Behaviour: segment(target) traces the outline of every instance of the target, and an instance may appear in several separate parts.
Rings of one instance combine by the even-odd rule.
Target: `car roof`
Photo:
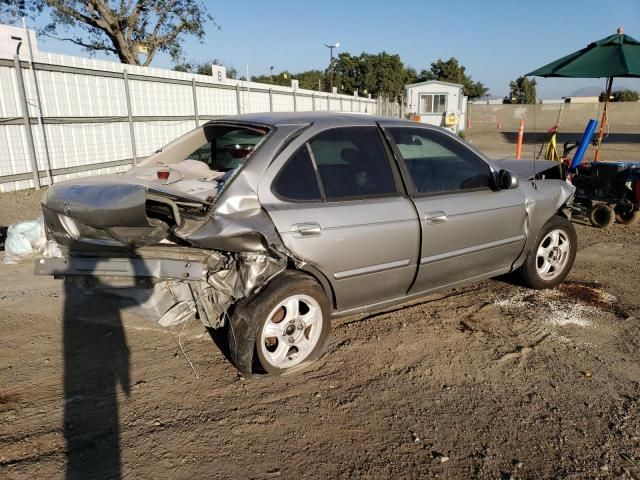
[[[213,121],[234,121],[270,125],[275,126],[297,124],[314,124],[319,125],[323,124],[335,126],[362,125],[376,125],[378,122],[387,124],[410,125],[415,125],[415,123],[410,121],[386,117],[375,116],[362,113],[328,112],[266,112],[262,113],[254,113],[222,117]]]

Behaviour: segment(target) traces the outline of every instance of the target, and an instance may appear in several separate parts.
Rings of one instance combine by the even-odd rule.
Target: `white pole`
[[[246,67],[246,79],[247,85],[246,83],[247,89],[247,103],[246,101],[247,107],[247,113],[249,112],[251,107],[250,100],[250,88],[249,81],[250,83],[249,70],[249,66],[247,62]]]
[[[43,121],[41,97],[36,73],[34,68],[32,44],[29,31],[27,28],[25,17],[22,17],[23,28],[27,37],[27,40],[29,52],[30,68],[33,77],[34,87],[36,95],[38,117],[38,123],[40,127],[42,134],[47,167],[46,171],[49,185],[53,185],[50,156],[49,153],[47,137]]]

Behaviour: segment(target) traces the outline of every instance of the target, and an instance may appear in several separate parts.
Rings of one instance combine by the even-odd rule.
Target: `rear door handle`
[[[292,225],[291,229],[294,236],[299,238],[303,237],[307,237],[320,236],[322,231],[321,225],[315,222],[309,222],[305,223],[301,223]]]
[[[446,212],[442,211],[437,211],[433,212],[429,212],[425,214],[424,218],[427,223],[442,223],[446,221],[447,217]]]

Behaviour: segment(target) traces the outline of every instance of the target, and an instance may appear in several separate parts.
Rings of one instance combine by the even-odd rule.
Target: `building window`
[[[421,114],[444,113],[446,110],[446,94],[420,94],[419,111],[420,115]]]

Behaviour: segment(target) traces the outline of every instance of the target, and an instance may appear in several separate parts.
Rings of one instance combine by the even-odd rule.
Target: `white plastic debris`
[[[53,240],[47,240],[45,245],[42,250],[42,253],[45,258],[62,258],[62,253],[60,249],[58,243]]]
[[[44,223],[43,218],[39,217],[38,219],[14,223],[8,227],[7,236],[5,243],[5,255],[3,263],[8,264],[14,264],[19,262],[21,258],[36,252],[43,252],[47,246],[47,241],[45,236]],[[49,247],[54,254],[53,248]]]

